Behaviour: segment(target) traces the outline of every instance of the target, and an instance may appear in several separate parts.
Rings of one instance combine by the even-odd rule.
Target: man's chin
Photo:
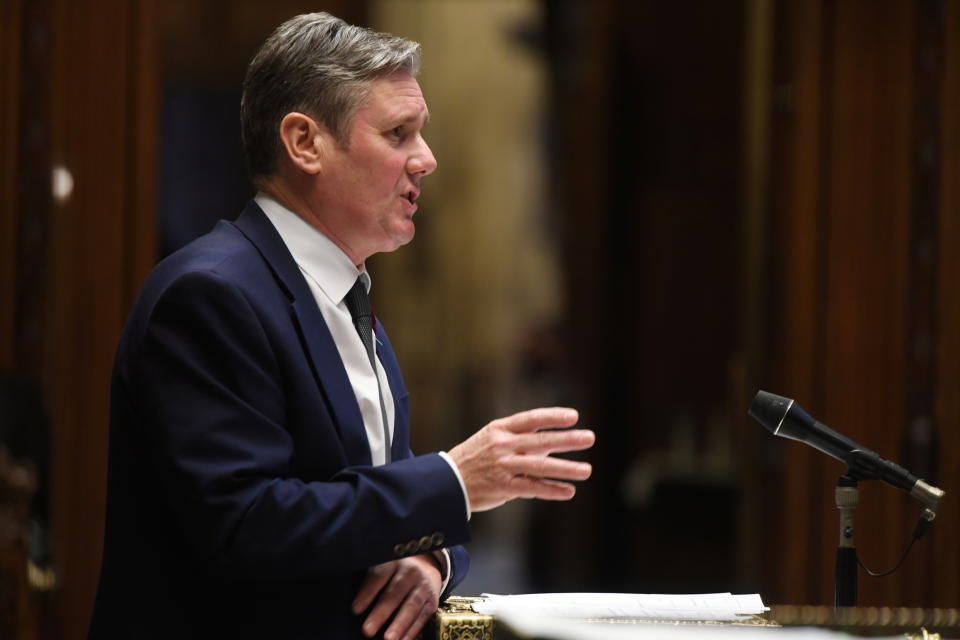
[[[408,244],[413,240],[415,233],[411,231],[411,232],[400,239],[398,239],[397,243],[394,250]]]
[[[389,239],[382,252],[392,252],[409,243],[413,240],[415,233],[416,232],[412,221],[402,230],[395,230],[389,235]]]
[[[411,216],[400,223],[392,235],[396,241],[398,247],[408,244],[413,240],[415,233],[415,224]]]

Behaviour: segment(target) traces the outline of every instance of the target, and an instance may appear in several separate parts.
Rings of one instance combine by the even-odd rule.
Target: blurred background
[[[372,259],[374,305],[398,352],[411,393],[415,452],[449,448],[494,417],[544,403],[576,406],[599,440],[588,456],[596,471],[571,504],[519,503],[473,517],[473,572],[457,593],[544,591],[757,592],[772,603],[831,604],[838,517],[832,492],[844,465],[807,447],[771,436],[745,414],[758,388],[793,397],[817,418],[944,489],[949,494],[931,531],[894,576],[860,579],[860,604],[960,607],[960,464],[960,152],[960,0],[338,0],[0,0],[0,525],[0,638],[84,638],[98,575],[103,526],[111,360],[125,316],[146,273],[159,259],[239,210],[252,194],[240,152],[238,106],[245,65],[272,28],[294,14],[323,8],[349,21],[420,40],[425,52],[420,80],[433,117],[425,132],[440,167],[425,183],[413,245]],[[874,571],[892,567],[906,545],[921,506],[885,485],[863,483],[857,515],[859,557]]]

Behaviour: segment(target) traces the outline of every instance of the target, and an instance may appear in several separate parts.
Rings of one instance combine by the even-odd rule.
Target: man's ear
[[[299,112],[290,112],[282,119],[279,129],[279,136],[289,161],[296,167],[309,174],[319,174],[329,144],[327,131],[312,118]]]

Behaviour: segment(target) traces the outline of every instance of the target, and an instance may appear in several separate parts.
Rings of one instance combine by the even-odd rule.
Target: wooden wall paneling
[[[820,2],[780,2],[776,9],[776,32],[771,209],[771,260],[774,276],[767,285],[773,312],[767,343],[769,391],[791,397],[812,412],[818,412],[821,399],[818,389],[819,354],[823,325],[820,295],[823,283],[821,194],[825,177],[822,166],[829,166],[822,135],[824,102],[830,94],[823,79],[828,75],[830,24],[825,24]],[[821,602],[816,574],[821,562],[813,542],[818,525],[810,519],[811,506],[824,499],[809,480],[823,464],[819,454],[807,447],[771,439],[764,443],[763,452],[782,463],[777,502],[769,518],[782,537],[766,549],[766,557],[778,557],[782,562],[767,563],[763,583],[779,602]]]
[[[129,98],[126,108],[129,123],[126,154],[130,162],[130,182],[128,186],[125,217],[123,309],[125,318],[126,310],[130,308],[144,279],[157,261],[157,225],[156,214],[158,171],[160,84],[157,20],[159,11],[155,0],[138,0],[131,4],[132,15],[130,22],[134,37],[131,46],[131,63],[128,68]]]
[[[921,2],[778,3],[772,188],[773,273],[767,375],[821,419],[882,454],[932,476],[948,491],[960,481],[951,453],[956,450],[960,412],[954,389],[960,380],[959,292],[955,285],[960,246],[958,146],[960,15],[957,2],[933,0]],[[765,577],[780,601],[829,602],[833,584],[832,560],[837,534],[831,489],[843,466],[807,448],[791,447],[787,453],[782,505],[770,511],[783,522],[784,565],[779,584],[769,573]],[[919,543],[898,573],[879,580],[861,574],[860,603],[953,606],[959,590],[958,522],[944,509],[926,542]],[[920,509],[914,500],[881,484],[863,483],[858,518],[858,545],[863,561],[873,569],[890,569],[903,550]],[[916,429],[935,410],[932,442],[918,443]],[[936,354],[936,365],[923,354]]]
[[[960,467],[957,463],[956,452],[960,450],[960,309],[960,175],[960,2],[953,0],[946,3],[943,24],[944,49],[941,148],[940,250],[938,290],[939,309],[936,387],[937,431],[939,455],[936,484],[947,492],[947,497],[927,538],[917,544],[931,556],[924,568],[927,572],[926,577],[935,587],[929,601],[932,606],[956,606],[960,599],[960,508]]]
[[[568,560],[568,550],[555,543],[543,544],[531,566],[535,576],[559,590],[572,588],[586,576],[601,585],[612,563],[619,563],[613,541],[598,546],[591,543],[599,531],[604,533],[604,516],[619,508],[619,476],[607,463],[617,455],[617,437],[608,431],[620,428],[604,418],[608,413],[603,390],[610,320],[615,318],[618,331],[624,318],[621,314],[581,313],[580,309],[597,309],[606,306],[610,285],[604,260],[607,229],[602,214],[608,205],[611,122],[608,115],[612,93],[610,36],[614,23],[612,3],[544,2],[551,67],[552,112],[550,126],[561,152],[552,156],[553,188],[547,198],[560,212],[561,256],[568,293],[564,328],[574,386],[583,390],[580,424],[598,429],[597,443],[589,456],[595,471],[592,480],[578,489],[578,497],[564,513],[565,523],[581,523],[573,527],[566,542],[586,551]],[[539,526],[545,531],[560,524],[548,515]]]
[[[737,550],[738,510],[751,513],[745,497],[732,489],[739,460],[748,451],[731,442],[729,453],[718,445],[734,439],[729,395],[723,383],[741,354],[744,289],[742,244],[744,180],[744,55],[746,3],[621,3],[617,9],[610,45],[613,82],[608,117],[616,127],[605,160],[609,177],[605,208],[604,269],[601,309],[611,309],[602,336],[614,335],[628,321],[629,339],[623,343],[605,338],[605,424],[625,426],[606,436],[614,454],[602,462],[609,471],[622,477],[645,470],[653,475],[651,499],[628,498],[610,502],[610,537],[628,532],[624,544],[661,550],[655,559],[636,555],[620,571],[624,589],[662,588],[707,590],[730,584],[741,568]],[[698,520],[713,522],[713,536],[685,535],[697,529]],[[766,131],[761,104],[756,137],[755,149],[761,146]],[[752,158],[758,175],[766,169],[762,149]],[[764,18],[758,16],[757,40],[769,38]],[[684,514],[673,511],[665,502],[684,502]],[[671,522],[679,533],[668,536],[660,522]],[[755,93],[759,102],[767,100],[766,84]],[[749,59],[765,67],[765,51]],[[625,494],[623,481],[609,495]],[[742,415],[746,407],[741,399],[735,414]]]
[[[11,370],[14,365],[15,351],[14,340],[16,319],[16,248],[18,200],[18,185],[17,156],[20,144],[19,127],[20,123],[21,15],[21,0],[1,0],[0,5],[0,94],[3,98],[0,102],[0,372]]]
[[[943,105],[944,33],[944,0],[921,0],[913,4],[914,18],[912,134],[910,161],[912,168],[910,242],[906,306],[908,320],[904,343],[905,362],[903,371],[905,410],[901,425],[901,447],[890,454],[916,476],[935,482],[937,474],[937,433],[943,429],[936,417],[936,355],[938,347],[938,285]],[[928,577],[935,575],[931,543],[925,542],[915,546],[896,578],[900,591],[900,602],[907,604],[929,604],[935,596],[936,586]],[[907,506],[899,529],[912,528],[922,509],[918,502]],[[906,546],[908,537],[904,535],[900,546]]]
[[[836,185],[831,194],[831,231],[829,313],[826,380],[826,415],[840,429],[888,457],[896,457],[904,408],[902,340],[907,324],[905,286],[909,246],[910,107],[912,83],[911,13],[889,3],[872,8],[840,6],[837,12],[835,96],[833,130]],[[886,569],[901,550],[899,531],[903,505],[902,497],[874,483],[862,483],[858,523],[858,553],[866,565]],[[896,604],[900,602],[896,579],[879,580],[861,577],[860,602],[866,604]]]
[[[828,127],[831,180],[826,192],[829,224],[826,232],[828,282],[824,292],[827,308],[822,379],[824,402],[822,420],[887,457],[897,456],[904,413],[903,352],[909,243],[912,61],[912,5],[894,1],[830,3],[834,16],[832,97]],[[903,498],[889,488],[861,482],[860,505],[857,511],[857,549],[865,564],[879,566],[895,561],[902,549]],[[860,604],[900,604],[896,580],[863,579],[860,585]],[[830,489],[844,468],[839,463],[825,466],[819,482],[824,506],[811,514],[814,522],[837,522]],[[837,541],[836,524],[821,532],[819,557],[829,559]],[[833,571],[821,572],[820,593],[832,593]]]
[[[48,82],[36,82],[35,78],[49,78],[51,69],[49,4],[47,0],[20,4],[20,55],[18,75],[19,116],[17,122],[15,170],[17,192],[13,241],[16,245],[13,253],[15,289],[14,293],[13,368],[18,378],[37,382],[42,376],[39,352],[43,349],[43,322],[46,269],[48,212],[50,200],[50,88]]]
[[[820,419],[893,460],[917,457],[907,431],[925,404],[934,405],[930,389],[940,377],[957,378],[916,361],[915,346],[931,343],[930,333],[949,318],[949,296],[941,283],[941,319],[935,318],[937,279],[929,264],[936,256],[937,213],[931,213],[931,192],[938,189],[925,166],[929,135],[937,135],[927,104],[937,99],[937,77],[950,78],[950,70],[927,78],[918,75],[936,47],[937,2],[778,3],[772,201],[773,273],[767,375]],[[832,489],[844,466],[805,447],[787,446],[782,505],[771,510],[783,522],[786,567],[774,589],[788,601],[829,603],[832,598],[837,527]],[[888,486],[862,483],[857,543],[863,561],[874,570],[889,569],[902,553],[919,511],[914,500]],[[929,587],[930,552],[914,550],[913,566],[880,580],[861,575],[861,604],[929,604],[940,582]],[[949,426],[952,408],[940,398],[940,422]],[[957,110],[948,85],[943,113],[952,117]],[[940,273],[950,273],[948,251]],[[950,349],[949,329],[940,330]],[[957,19],[955,2],[947,21]],[[950,211],[948,201],[939,210]]]
[[[743,303],[740,342],[742,355],[732,365],[728,378],[730,398],[728,410],[733,423],[733,445],[743,463],[739,465],[740,500],[738,519],[738,582],[747,590],[757,590],[764,567],[763,559],[772,539],[780,536],[772,531],[772,536],[762,535],[763,528],[772,525],[763,516],[765,464],[757,462],[764,444],[760,426],[745,413],[757,390],[754,372],[758,371],[765,346],[766,319],[764,312],[765,294],[768,286],[766,265],[772,250],[767,241],[769,220],[768,212],[771,164],[769,156],[772,127],[771,91],[774,38],[774,2],[770,0],[751,0],[745,2],[743,142],[744,149],[743,220],[741,227]]]
[[[15,384],[31,387],[42,379],[43,319],[46,273],[48,211],[50,199],[49,135],[49,84],[35,79],[49,77],[51,61],[49,46],[51,29],[47,1],[41,0],[25,3],[12,0],[4,4],[3,28],[9,30],[3,34],[5,88],[0,94],[6,98],[0,108],[4,113],[4,134],[0,139],[3,150],[3,201],[0,216],[3,271],[0,298],[0,315],[4,316],[2,334],[4,357],[0,366]],[[35,638],[37,628],[47,617],[37,611],[49,612],[49,598],[30,594],[30,611],[17,623],[24,638]],[[49,472],[40,477],[37,499],[45,502],[36,505],[44,526],[48,527],[49,499]],[[38,469],[49,469],[49,457],[38,449]],[[48,434],[33,434],[38,444],[49,440]]]
[[[152,224],[152,207],[140,205],[153,197],[152,193],[133,194],[131,190],[148,186],[150,179],[137,171],[140,154],[150,157],[142,132],[152,125],[144,119],[138,136],[137,121],[154,113],[132,102],[151,96],[138,82],[150,82],[151,69],[133,64],[144,59],[136,55],[143,25],[138,8],[147,5],[123,0],[111,0],[95,4],[53,0],[53,159],[73,175],[74,187],[69,197],[55,203],[51,211],[44,373],[53,426],[54,457],[53,526],[55,556],[63,579],[57,602],[58,636],[67,639],[84,637],[96,588],[103,529],[110,373],[114,352],[135,276],[127,273],[128,268],[142,269],[146,256],[132,257],[130,252],[149,251],[149,247],[132,247],[130,241],[150,241],[142,230]],[[142,216],[135,225],[129,225],[130,216]]]

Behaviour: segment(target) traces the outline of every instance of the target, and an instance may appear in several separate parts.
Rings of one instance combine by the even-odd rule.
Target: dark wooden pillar
[[[738,242],[740,238],[741,122],[743,3],[546,2],[552,83],[550,146],[555,215],[561,222],[568,305],[565,348],[582,395],[583,422],[597,429],[599,442],[590,454],[596,472],[569,510],[579,512],[564,523],[568,538],[577,540],[576,566],[571,567],[569,548],[554,550],[541,579],[545,587],[633,591],[719,588],[734,581],[736,545],[737,482],[722,445],[729,436],[727,375],[736,353],[741,312]],[[700,525],[712,527],[715,535],[702,536]],[[537,539],[538,554],[551,543]]]
[[[57,610],[62,638],[84,638],[98,577],[103,528],[110,374],[114,349],[133,294],[157,255],[153,241],[157,71],[153,64],[152,1],[109,0],[96,3],[51,0],[51,43],[52,165],[72,175],[73,191],[54,199],[47,213],[47,273],[44,320],[43,375],[53,426],[53,531],[55,552],[62,578]]]
[[[955,456],[960,449],[960,316],[960,219],[960,2],[952,0],[944,3],[943,18],[942,91],[940,99],[942,123],[939,138],[941,142],[940,162],[939,249],[936,318],[937,326],[935,419],[937,427],[938,446],[934,451],[937,467],[937,482],[950,494],[924,550],[927,556],[922,580],[935,575],[928,588],[933,591],[929,602],[949,604],[960,602],[960,525],[960,467]]]
[[[22,0],[3,0],[0,4],[0,95],[5,96],[0,102],[0,159],[0,370],[12,369],[15,349],[14,335],[16,320],[16,250],[18,185],[17,154],[20,137],[20,103],[21,41]]]

